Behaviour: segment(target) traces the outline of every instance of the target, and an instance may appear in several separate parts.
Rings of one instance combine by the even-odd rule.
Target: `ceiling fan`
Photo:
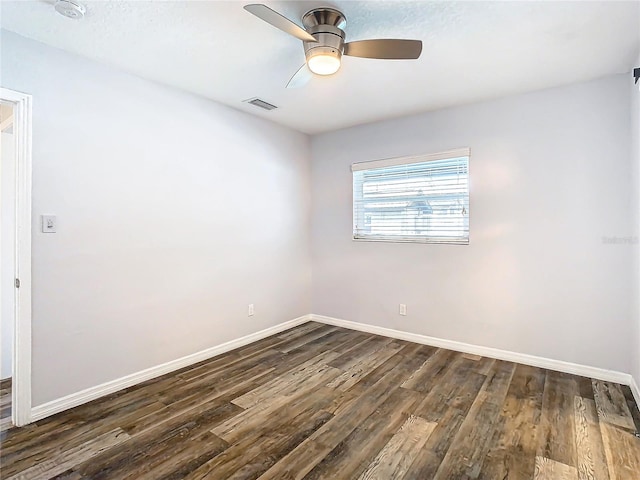
[[[346,34],[343,29],[346,25],[346,18],[343,13],[335,9],[326,7],[312,9],[302,17],[303,28],[265,5],[261,4],[244,5],[244,9],[273,26],[303,41],[306,62],[293,76],[287,84],[287,88],[297,88],[306,84],[313,75],[331,75],[338,71],[341,65],[341,59],[343,55],[375,59],[418,59],[422,50],[422,41],[418,40],[388,39],[380,39],[364,40],[345,43]]]

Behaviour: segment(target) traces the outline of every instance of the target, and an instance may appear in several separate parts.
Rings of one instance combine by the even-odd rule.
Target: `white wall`
[[[629,244],[603,244],[603,238],[634,235],[632,184],[629,165],[630,117],[628,75],[362,126],[318,136],[313,139],[311,177],[309,143],[305,136],[218,104],[143,80],[3,31],[2,36],[2,86],[34,94],[33,251],[33,400],[34,406],[256,331],[310,312],[423,334],[628,372],[633,349],[640,347],[640,324],[633,335],[632,313],[637,297]],[[471,146],[471,244],[467,246],[413,245],[355,242],[351,241],[351,162]],[[57,214],[58,234],[39,234],[39,215]],[[398,303],[408,304],[408,317],[397,316]],[[256,316],[245,316],[248,302],[256,305]],[[310,242],[312,246],[314,282],[311,288]],[[640,356],[636,356],[636,380],[640,379]],[[310,188],[313,194],[309,225]]]
[[[636,239],[640,234],[640,84],[635,84],[632,74],[627,76],[629,84],[631,103],[631,146],[632,184],[634,188],[633,204],[633,210],[632,212]],[[640,245],[636,243],[633,250],[633,260],[632,264],[634,271],[634,280],[632,284],[634,288],[634,301],[633,318],[634,322],[633,347],[633,364],[631,372],[635,380],[636,384],[640,386]],[[640,67],[640,55],[633,67]]]
[[[13,317],[14,301],[14,263],[15,232],[14,228],[15,222],[15,147],[13,130],[1,132],[0,147],[1,152],[0,181],[1,206],[0,217],[2,223],[0,245],[1,266],[0,279],[0,307],[1,323],[0,337],[1,341],[0,378],[4,379],[12,377],[14,321]]]
[[[631,190],[629,163],[629,93],[626,74],[586,83],[366,125],[313,137],[312,144],[312,217],[313,313],[411,332],[620,371],[629,371],[631,354],[632,271],[629,244],[603,244],[603,237],[625,237],[632,234],[630,198]],[[470,246],[455,246],[356,242],[351,240],[352,190],[350,163],[376,159],[442,151],[459,147],[471,147]],[[408,316],[398,316],[398,303],[407,303]]]
[[[2,36],[2,86],[33,94],[33,406],[249,334],[310,312],[309,199],[309,139],[304,135],[192,95],[158,85],[3,31]],[[58,234],[39,234],[41,214],[58,215]],[[248,303],[255,303],[255,317],[247,317]]]

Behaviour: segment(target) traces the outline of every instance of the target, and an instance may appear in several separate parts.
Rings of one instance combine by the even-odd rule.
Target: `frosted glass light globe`
[[[330,75],[335,73],[340,69],[341,63],[339,58],[331,55],[319,54],[312,57],[308,59],[308,66],[311,71],[316,74],[321,75]]]

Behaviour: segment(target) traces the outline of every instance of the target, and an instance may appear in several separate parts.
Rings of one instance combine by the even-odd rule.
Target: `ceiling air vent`
[[[258,98],[253,98],[243,101],[245,102],[266,110],[272,110],[278,108],[278,107]]]

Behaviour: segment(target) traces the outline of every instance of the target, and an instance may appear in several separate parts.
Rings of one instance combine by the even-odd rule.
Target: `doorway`
[[[0,340],[0,423],[2,434],[11,427],[25,425],[31,422],[31,96],[0,87],[0,151],[1,155],[0,176],[0,308],[1,319]]]
[[[11,411],[12,402],[11,398],[12,392],[14,327],[15,322],[14,313],[14,305],[13,282],[15,258],[15,163],[15,141],[13,123],[14,117],[13,104],[0,101],[0,218],[1,222],[0,235],[0,339],[1,343],[0,348],[1,355],[0,362],[0,432],[4,432],[12,426]]]

